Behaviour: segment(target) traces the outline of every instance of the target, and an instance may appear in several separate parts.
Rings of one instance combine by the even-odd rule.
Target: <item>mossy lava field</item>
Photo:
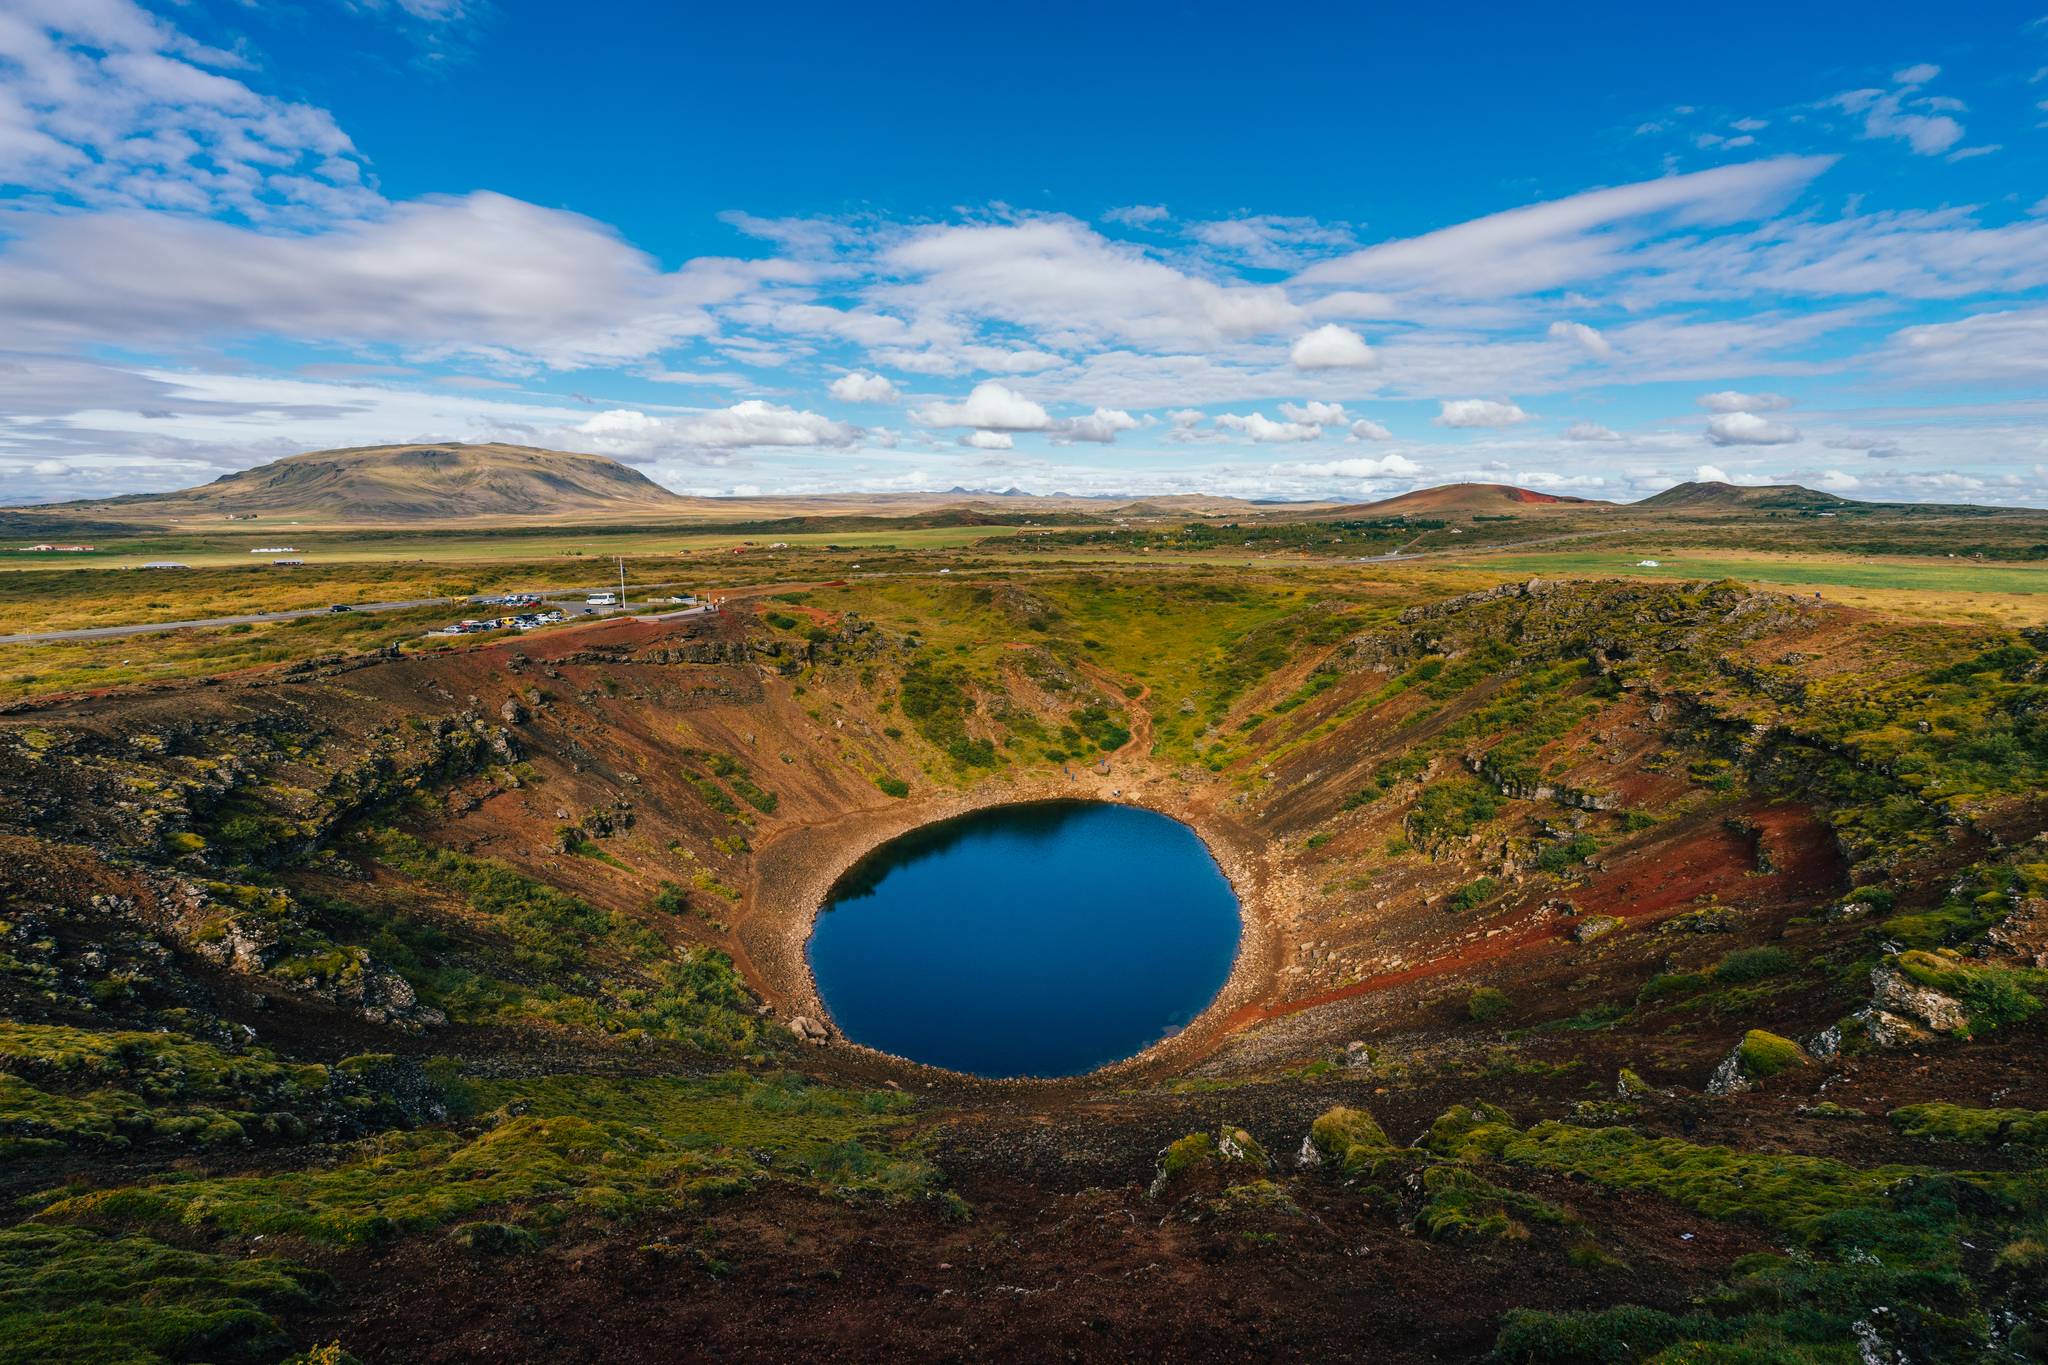
[[[2048,1352],[2048,1079],[2041,1064],[2048,969],[2048,633],[1995,616],[1850,603],[1733,580],[1573,577],[1325,562],[1062,558],[1058,547],[1010,557],[879,550],[815,576],[751,570],[713,612],[583,620],[524,634],[278,653],[260,666],[53,693],[19,681],[0,721],[0,1361],[526,1361],[1116,1359],[1880,1362],[2038,1359]],[[1146,807],[1191,826],[1233,884],[1244,925],[1228,983],[1191,1025],[1126,1061],[1065,1081],[991,1080],[919,1066],[841,1038],[810,977],[804,946],[832,884],[881,843],[936,820],[1000,803],[1079,798]]]

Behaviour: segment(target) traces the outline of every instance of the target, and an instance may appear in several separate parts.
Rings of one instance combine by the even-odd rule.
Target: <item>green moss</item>
[[[1857,1167],[1826,1158],[1695,1145],[1676,1138],[1647,1138],[1622,1128],[1590,1129],[1546,1121],[1499,1144],[1499,1158],[1507,1162],[1566,1172],[1616,1187],[1653,1191],[1708,1216],[1750,1221],[1801,1237],[1817,1236],[1827,1218],[1852,1210],[1885,1204],[1887,1192],[1916,1173],[1912,1168],[1897,1166]]]
[[[1456,1160],[1477,1160],[1497,1157],[1502,1149],[1519,1135],[1508,1112],[1486,1101],[1476,1101],[1454,1106],[1436,1119],[1418,1145],[1438,1156]]]
[[[1764,1030],[1752,1029],[1747,1032],[1737,1048],[1743,1072],[1752,1079],[1762,1080],[1809,1060],[1803,1050],[1796,1042]]]
[[[1312,1124],[1309,1136],[1310,1143],[1323,1161],[1345,1177],[1374,1176],[1402,1154],[1369,1112],[1350,1106],[1337,1106],[1323,1112]]]
[[[1435,1166],[1423,1171],[1424,1201],[1416,1217],[1416,1227],[1432,1239],[1521,1240],[1530,1236],[1524,1220],[1557,1225],[1572,1221],[1567,1214],[1542,1200],[1505,1190],[1468,1169],[1458,1166]]]
[[[759,1079],[736,1073],[706,1080],[572,1076],[467,1083],[465,1105],[493,1116],[488,1126],[474,1134],[437,1130],[387,1137],[355,1159],[305,1170],[167,1181],[62,1197],[42,1210],[45,1220],[206,1229],[231,1235],[288,1234],[338,1246],[372,1244],[510,1208],[526,1209],[546,1223],[570,1217],[625,1218],[772,1181],[792,1181],[851,1198],[943,1198],[943,1180],[928,1162],[887,1142],[911,1102],[890,1092],[841,1091],[788,1076]]]
[[[17,1227],[0,1231],[0,1362],[22,1365],[65,1362],[83,1365],[275,1356],[285,1343],[273,1313],[308,1304],[325,1281],[319,1274],[270,1258],[223,1257],[172,1248],[140,1235],[110,1235],[74,1227]]]
[[[1167,1147],[1160,1158],[1159,1179],[1163,1182],[1169,1182],[1217,1160],[1217,1150],[1214,1140],[1205,1132],[1195,1132],[1176,1140]]]
[[[1906,1136],[1931,1141],[1951,1142],[1969,1146],[1991,1147],[2009,1144],[2031,1148],[2048,1147],[2048,1112],[2013,1108],[1973,1108],[1935,1101],[1893,1109],[1888,1116],[1893,1126]]]

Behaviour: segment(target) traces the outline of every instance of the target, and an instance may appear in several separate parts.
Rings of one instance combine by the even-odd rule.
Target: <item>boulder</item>
[[[1592,941],[1608,934],[1622,926],[1623,921],[1613,916],[1595,915],[1579,921],[1571,928],[1571,936],[1575,942],[1584,943]]]
[[[1753,1029],[1748,1031],[1710,1077],[1707,1088],[1709,1094],[1722,1095],[1738,1093],[1751,1089],[1758,1082],[1797,1066],[1811,1065],[1813,1060],[1799,1045],[1791,1040],[1761,1029]]]
[[[1883,964],[1871,970],[1872,1009],[1914,1020],[1936,1033],[1956,1033],[1967,1029],[1969,1015],[1966,1007],[1954,997],[1914,981],[1892,964]]]
[[[789,1026],[791,1032],[801,1041],[815,1045],[822,1045],[830,1040],[830,1032],[824,1025],[808,1016],[798,1015],[791,1019]]]

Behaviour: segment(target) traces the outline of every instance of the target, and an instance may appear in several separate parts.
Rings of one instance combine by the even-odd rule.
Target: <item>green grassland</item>
[[[267,566],[275,558],[296,558],[312,564],[427,562],[440,565],[489,563],[511,557],[540,560],[619,555],[644,556],[764,547],[773,543],[812,548],[948,549],[1015,535],[1016,527],[983,525],[935,526],[872,524],[880,519],[859,519],[863,524],[844,529],[775,528],[778,523],[739,523],[732,528],[579,526],[419,531],[343,531],[281,527],[198,533],[174,533],[94,538],[87,553],[28,553],[15,548],[0,554],[0,569],[59,571],[87,568],[133,568],[152,560],[171,560],[199,567]],[[256,547],[291,545],[289,555],[251,553]]]

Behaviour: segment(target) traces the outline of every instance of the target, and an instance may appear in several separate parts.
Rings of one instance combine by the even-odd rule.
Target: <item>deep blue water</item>
[[[920,829],[884,845],[841,879],[818,917],[808,953],[820,994],[839,1029],[855,1042],[929,1064],[987,1077],[1077,1075],[1134,1054],[1180,1029],[1211,1002],[1229,975],[1241,932],[1237,902],[1226,877],[1189,827],[1147,810],[1103,803],[1050,802],[993,808]]]

